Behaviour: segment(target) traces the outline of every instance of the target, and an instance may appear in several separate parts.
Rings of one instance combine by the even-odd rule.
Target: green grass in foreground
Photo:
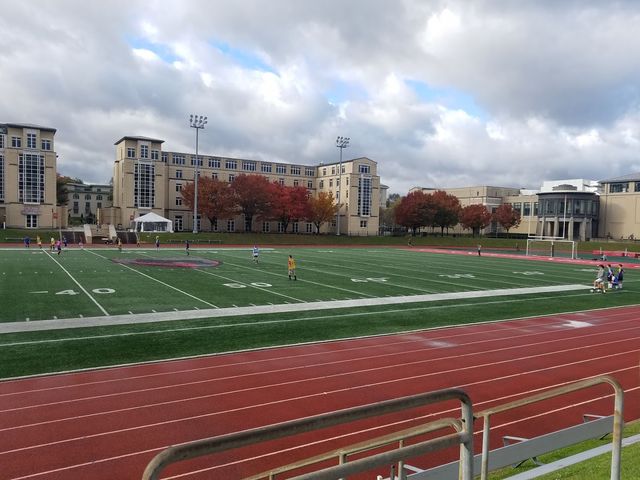
[[[538,477],[542,480],[566,480],[570,479],[579,480],[604,480],[610,478],[611,458],[611,452],[569,467]],[[550,463],[590,449],[611,443],[611,436],[607,435],[603,440],[597,439],[584,442],[549,453],[538,458],[542,463]],[[622,449],[621,470],[621,479],[640,479],[640,442]],[[490,480],[501,480],[536,467],[531,461],[527,461],[521,466],[517,468],[509,467],[489,474]],[[636,421],[626,425],[623,433],[624,437],[640,434],[640,421]]]

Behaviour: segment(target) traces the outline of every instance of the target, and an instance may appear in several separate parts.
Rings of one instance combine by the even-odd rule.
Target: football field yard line
[[[344,288],[312,281],[304,279],[298,279],[299,282],[309,283],[327,288],[331,288],[347,292],[361,296],[365,296],[375,298],[375,295],[373,295]],[[268,274],[280,277],[284,277],[285,275],[258,269],[254,267],[249,267],[242,265],[232,263],[225,261],[226,264],[237,267]]]
[[[233,279],[217,274],[196,268],[194,270],[202,273],[227,280],[234,283],[237,283],[263,291],[267,293],[280,296],[299,302],[304,303],[305,301],[303,300],[264,288],[241,281]]]
[[[167,287],[179,292],[205,304],[217,309],[217,306],[195,296],[178,288],[164,282],[151,276],[137,270],[125,264],[120,264],[120,266],[124,267],[149,279],[157,282]],[[88,249],[83,250],[86,251],[103,259],[110,261],[110,259],[104,256],[94,252]]]
[[[89,298],[103,313],[105,316],[109,316],[109,314],[105,308],[87,291],[73,276],[73,275],[64,268],[49,252],[45,251],[43,252],[60,267],[71,279]]]
[[[188,310],[173,312],[148,313],[127,315],[111,315],[107,318],[101,317],[86,317],[80,320],[76,318],[70,319],[42,320],[35,322],[22,322],[0,323],[0,333],[9,333],[60,329],[78,327],[92,327],[110,325],[120,325],[182,320],[263,314],[363,307],[466,299],[535,294],[539,293],[564,292],[589,289],[583,284],[572,284],[568,285],[459,292],[406,296],[363,298],[352,300],[309,302],[305,303],[268,305],[254,307],[220,308],[197,310]]]

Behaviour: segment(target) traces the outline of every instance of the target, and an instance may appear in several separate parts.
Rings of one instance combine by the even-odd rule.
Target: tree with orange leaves
[[[209,177],[200,177],[198,180],[198,211],[210,221],[212,231],[216,220],[220,218],[228,218],[233,216],[236,212],[236,208],[229,184]],[[194,204],[194,182],[190,182],[183,186],[181,193],[185,205],[192,209]]]
[[[338,210],[338,206],[335,202],[332,192],[319,192],[317,196],[309,198],[309,208],[306,219],[315,225],[318,235],[320,232],[321,224],[331,221],[335,217]]]

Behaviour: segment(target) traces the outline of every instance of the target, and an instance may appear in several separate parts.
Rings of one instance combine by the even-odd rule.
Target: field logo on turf
[[[171,268],[193,268],[216,267],[222,263],[217,260],[212,260],[200,258],[187,259],[183,258],[175,259],[137,258],[116,258],[111,260],[115,263],[127,265],[145,266]]]

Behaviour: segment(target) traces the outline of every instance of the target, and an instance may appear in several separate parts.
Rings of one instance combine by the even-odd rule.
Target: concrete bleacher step
[[[577,464],[600,455],[611,452],[612,447],[610,443],[602,446],[561,459],[551,463],[542,465],[530,470],[508,477],[509,480],[528,480],[536,478],[545,474],[553,472],[572,465]],[[622,440],[622,448],[640,442],[640,434]]]

